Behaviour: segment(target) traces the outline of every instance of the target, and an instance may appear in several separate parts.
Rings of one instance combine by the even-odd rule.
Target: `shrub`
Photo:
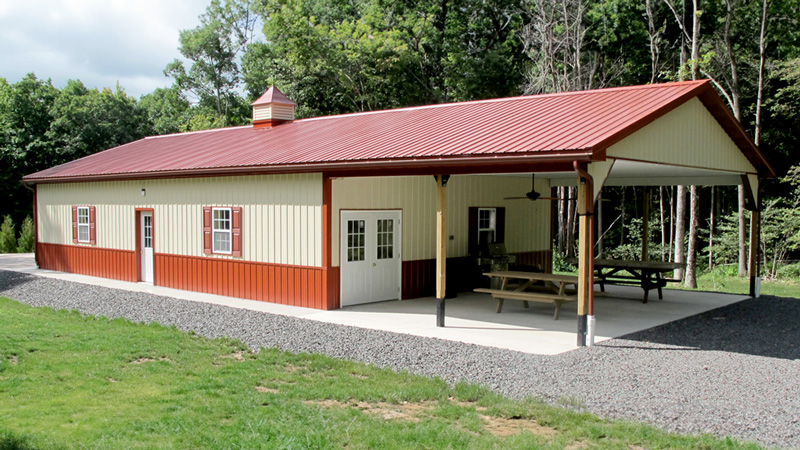
[[[16,236],[14,224],[10,215],[6,215],[0,228],[0,253],[16,253]]]
[[[34,251],[35,243],[35,236],[33,220],[29,215],[24,220],[21,226],[20,235],[17,241],[17,252],[22,253],[29,253]]]

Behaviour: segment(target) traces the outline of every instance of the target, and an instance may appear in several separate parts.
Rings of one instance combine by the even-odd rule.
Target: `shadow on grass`
[[[800,334],[800,299],[763,296],[756,299],[750,299],[649,329],[623,336],[617,339],[624,340],[646,342],[698,350],[730,352],[760,356],[795,360],[800,359],[800,342],[796,339]],[[665,349],[666,350],[685,351],[688,349]]]

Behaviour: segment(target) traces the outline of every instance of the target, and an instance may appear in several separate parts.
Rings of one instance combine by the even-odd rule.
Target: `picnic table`
[[[680,281],[663,277],[662,274],[685,267],[685,264],[680,263],[655,261],[618,260],[604,259],[594,259],[594,266],[596,283],[600,283],[601,291],[604,291],[605,283],[616,284],[638,285],[644,290],[643,303],[647,303],[649,290],[657,289],[659,299],[663,299],[662,288],[669,282]]]
[[[475,292],[491,294],[497,301],[497,313],[501,312],[504,300],[507,299],[523,301],[523,305],[527,309],[529,301],[551,303],[555,304],[554,320],[558,320],[561,306],[565,302],[577,300],[576,289],[567,286],[577,286],[578,280],[577,276],[546,273],[510,271],[495,271],[483,274],[491,278],[499,278],[501,282],[500,289],[477,288]]]

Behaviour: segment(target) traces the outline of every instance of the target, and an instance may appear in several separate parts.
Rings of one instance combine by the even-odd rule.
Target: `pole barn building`
[[[487,242],[503,242],[519,264],[535,265],[548,272],[552,263],[552,203],[548,200],[516,200],[531,189],[531,175],[535,173],[535,191],[549,194],[555,185],[578,185],[581,222],[579,316],[591,313],[591,210],[602,185],[746,185],[751,207],[758,208],[759,179],[775,176],[772,168],[707,81],[683,82],[437,105],[294,120],[294,104],[273,87],[253,104],[253,125],[145,138],[27,176],[22,181],[35,189],[36,261],[40,268],[320,309],[333,309],[352,304],[436,295],[443,325],[445,286],[468,289],[476,277],[474,257]]]

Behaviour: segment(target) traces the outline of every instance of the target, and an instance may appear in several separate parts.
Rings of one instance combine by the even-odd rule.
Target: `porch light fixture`
[[[146,189],[144,188],[141,189],[141,194],[143,197],[146,196]]]

